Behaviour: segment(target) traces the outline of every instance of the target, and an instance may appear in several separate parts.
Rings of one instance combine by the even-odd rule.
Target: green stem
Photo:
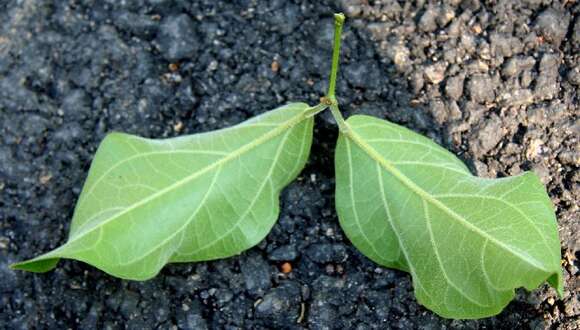
[[[344,24],[345,18],[344,14],[338,13],[334,15],[334,43],[332,61],[332,65],[328,91],[327,97],[331,99],[335,97],[335,91],[339,62],[340,48],[342,28]]]
[[[308,118],[313,116],[327,109],[329,105],[328,105],[324,103],[319,103],[318,105],[314,106],[311,107],[305,110],[305,117]]]
[[[348,135],[349,131],[349,128],[340,111],[337,103],[335,103],[329,107],[333,116],[339,127],[340,132]]]

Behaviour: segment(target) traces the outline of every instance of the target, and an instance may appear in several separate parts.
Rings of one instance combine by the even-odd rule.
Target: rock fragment
[[[470,78],[467,84],[467,89],[472,100],[476,102],[481,103],[491,102],[495,99],[494,84],[492,80],[488,75],[480,74],[476,74]]]
[[[165,18],[162,23],[156,39],[159,50],[167,61],[178,61],[193,56],[197,50],[198,42],[192,20],[185,13],[177,16],[170,16]]]
[[[306,251],[306,255],[313,261],[321,264],[333,262],[336,263],[344,262],[348,258],[347,252],[344,245],[336,244],[324,244],[313,244],[308,247]]]
[[[557,96],[559,89],[558,79],[559,75],[558,69],[560,64],[560,57],[556,54],[544,54],[540,62],[540,70],[534,90],[535,98],[538,100],[543,100],[552,99]]]
[[[439,62],[441,63],[436,63],[427,67],[425,70],[425,75],[428,80],[432,83],[434,84],[438,84],[443,80],[445,76],[446,65],[447,64]]]
[[[470,148],[474,155],[478,158],[486,154],[498,144],[503,138],[502,127],[501,119],[495,115],[493,115],[483,123],[477,130],[475,134],[475,139],[470,141]]]
[[[257,304],[255,308],[255,314],[256,318],[269,321],[272,325],[276,325],[278,327],[284,327],[295,323],[299,315],[301,302],[301,293],[300,286],[294,282],[286,282],[278,287],[271,290],[264,296],[262,301]]]
[[[439,12],[438,8],[430,6],[423,14],[420,19],[418,25],[419,29],[426,32],[431,32],[436,30],[437,28],[437,22],[436,22],[438,15],[439,17]]]
[[[462,75],[455,75],[457,76],[450,77],[447,81],[445,85],[445,92],[447,96],[448,97],[453,100],[457,100],[462,96],[463,92],[464,81],[465,77]]]
[[[553,9],[554,8],[548,8],[541,13],[536,20],[535,25],[538,30],[543,37],[548,41],[552,42],[557,46],[559,46],[566,34],[570,20],[570,16],[567,13]]]

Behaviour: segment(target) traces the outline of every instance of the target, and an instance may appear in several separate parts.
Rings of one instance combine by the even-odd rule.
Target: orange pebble
[[[178,70],[179,69],[179,65],[176,63],[170,63],[168,67],[170,71],[174,72]]]
[[[271,70],[275,73],[279,71],[280,65],[277,61],[273,61],[271,64]]]
[[[288,262],[286,262],[281,265],[281,271],[286,274],[290,273],[292,270],[292,265]]]

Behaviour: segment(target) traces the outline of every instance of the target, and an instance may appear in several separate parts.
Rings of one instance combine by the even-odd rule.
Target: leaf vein
[[[431,244],[435,255],[443,276],[448,284],[452,287],[461,295],[471,302],[481,307],[487,307],[489,306],[480,303],[476,300],[471,297],[467,294],[458,286],[454,283],[448,275],[446,269],[439,253],[439,249],[435,241],[435,239],[431,224],[431,219],[426,202],[423,198],[422,202],[422,206],[424,211],[425,221]]]
[[[496,245],[513,255],[527,262],[534,267],[548,273],[550,272],[544,268],[539,261],[532,257],[524,255],[517,251],[511,246],[494,238],[486,232],[472,224],[454,211],[450,209],[440,201],[436,199],[413,182],[404,174],[400,171],[388,161],[381,156],[373,147],[368,144],[350,127],[346,135],[352,140],[373,159],[377,162],[390,173],[399,181],[410,190],[421,198],[425,199],[452,218],[458,221],[459,224],[476,233],[480,236],[488,239]]]
[[[170,191],[187,183],[241,155],[267,142],[286,131],[288,133],[289,129],[300,122],[305,119],[304,112],[301,112],[286,121],[280,126],[273,130],[269,131],[253,141],[244,145],[235,151],[227,156],[180,180],[141,200],[133,204],[122,211],[116,214],[112,217],[103,221],[100,225],[104,225],[109,222],[112,221],[138,207]],[[93,227],[82,233],[80,232],[72,239],[68,243],[78,239],[92,230],[97,227]]]

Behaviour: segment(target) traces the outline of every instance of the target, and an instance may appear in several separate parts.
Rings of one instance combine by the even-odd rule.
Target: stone
[[[548,8],[541,13],[538,17],[535,22],[535,26],[543,37],[548,41],[553,43],[558,47],[564,38],[565,38],[569,23],[570,23],[570,16],[566,13],[552,8]]]
[[[322,244],[313,244],[308,247],[306,251],[306,255],[313,261],[320,264],[328,263],[332,262],[337,263],[345,262],[348,257],[346,249],[344,245],[336,244],[320,243]]]
[[[299,284],[292,281],[287,281],[278,287],[270,290],[257,305],[255,308],[255,316],[256,318],[269,321],[273,325],[280,327],[284,327],[290,324],[295,323],[299,315],[301,306],[301,290]]]
[[[429,66],[425,69],[425,76],[430,82],[434,84],[438,84],[443,80],[445,76],[445,72],[447,65],[444,63],[440,62]]]
[[[487,75],[481,74],[477,74],[470,78],[467,84],[467,89],[472,100],[476,102],[481,103],[492,102],[495,98],[494,85],[492,79]]]
[[[276,261],[292,261],[296,259],[298,255],[295,246],[291,245],[286,245],[278,248],[271,252],[268,256],[269,260]]]
[[[476,131],[475,138],[469,142],[470,148],[474,155],[478,158],[486,154],[498,144],[503,138],[504,134],[503,135],[502,124],[501,119],[494,114],[492,114],[489,119],[484,122],[480,126]]]
[[[540,71],[536,80],[534,91],[534,95],[537,100],[545,100],[552,99],[558,95],[560,85],[558,82],[559,74],[558,70],[560,63],[560,59],[558,55],[549,53],[542,56],[540,63]]]
[[[251,255],[240,262],[246,289],[249,293],[255,296],[262,296],[271,287],[270,268],[264,259],[259,255]]]
[[[463,93],[464,79],[466,78],[462,75],[459,75],[448,78],[445,85],[445,92],[447,96],[448,97],[453,100],[458,100],[461,96]]]
[[[437,28],[437,21],[436,21],[439,15],[439,10],[435,7],[430,6],[423,14],[420,19],[418,25],[419,29],[426,32],[431,32],[436,30]]]
[[[171,62],[181,60],[193,56],[196,51],[198,46],[198,42],[192,20],[186,14],[182,14],[177,16],[170,16],[164,19],[162,23],[156,39],[159,50],[165,59]]]

